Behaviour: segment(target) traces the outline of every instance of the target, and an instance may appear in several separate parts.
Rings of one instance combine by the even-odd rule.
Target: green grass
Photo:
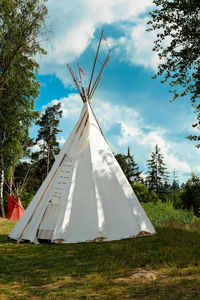
[[[200,223],[183,224],[174,220],[162,227],[156,227],[157,234],[151,237],[124,240],[120,241],[103,243],[91,243],[56,245],[46,244],[36,245],[11,242],[7,242],[7,236],[15,223],[0,218],[0,299],[116,299],[200,299],[200,227]]]

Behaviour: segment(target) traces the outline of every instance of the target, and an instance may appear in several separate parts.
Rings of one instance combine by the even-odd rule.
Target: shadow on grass
[[[4,234],[0,234],[0,244],[4,244],[8,242],[9,242],[9,240],[8,235]]]
[[[61,295],[63,290],[67,289],[66,293],[70,295],[80,290],[80,296],[81,292],[93,289],[98,291],[103,284],[104,287],[102,291],[111,288],[120,288],[121,284],[113,283],[115,279],[126,275],[138,268],[153,269],[173,268],[178,269],[198,266],[200,261],[200,253],[199,249],[200,241],[200,234],[196,232],[190,232],[185,230],[172,228],[161,228],[157,227],[157,234],[151,237],[145,238],[130,239],[112,242],[98,243],[67,244],[63,245],[45,244],[35,245],[22,243],[8,242],[5,234],[0,234],[0,283],[6,287],[5,293],[13,293],[12,288],[18,286],[21,290],[22,296],[39,295],[50,295],[52,290]],[[132,293],[129,286],[130,295]],[[135,291],[137,295],[137,288]]]
[[[144,283],[144,282],[139,284],[135,283],[129,285],[127,293],[131,299],[156,299],[154,300],[161,299],[171,299],[175,300],[186,299],[192,299],[190,300],[200,299],[200,283],[198,279],[192,279],[185,277],[187,278],[166,278],[164,281],[159,279],[154,282]]]

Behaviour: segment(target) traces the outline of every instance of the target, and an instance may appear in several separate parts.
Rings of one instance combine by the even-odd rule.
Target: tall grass
[[[156,203],[149,202],[147,203],[142,203],[142,205],[148,216],[153,224],[157,226],[161,226],[165,223],[169,221],[175,220],[179,220],[185,224],[191,223],[191,222],[200,220],[200,219],[195,216],[192,211],[184,210],[178,210],[174,208],[172,203],[164,203],[160,201]]]

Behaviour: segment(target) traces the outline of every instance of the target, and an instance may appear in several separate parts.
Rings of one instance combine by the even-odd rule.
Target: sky
[[[47,50],[48,54],[42,57],[36,57],[41,67],[37,76],[41,84],[41,90],[35,106],[37,110],[44,111],[46,107],[60,102],[63,112],[63,116],[60,122],[61,132],[58,137],[61,147],[70,133],[77,121],[82,107],[82,101],[74,84],[70,74],[66,67],[67,62],[78,75],[77,63],[79,62],[81,67],[86,74],[83,78],[86,87],[89,82],[92,66],[102,28],[111,52],[110,59],[105,69],[100,83],[95,93],[92,104],[94,110],[105,135],[113,152],[126,154],[129,145],[132,154],[141,171],[146,175],[147,169],[147,162],[156,144],[161,148],[165,163],[171,179],[174,168],[180,183],[185,182],[192,172],[200,174],[200,162],[199,151],[192,142],[184,137],[196,133],[192,125],[196,119],[189,98],[180,99],[174,102],[170,102],[171,97],[168,84],[161,84],[159,79],[151,79],[157,69],[159,62],[157,55],[152,50],[155,33],[146,32],[147,22],[150,17],[148,13],[154,8],[152,0],[58,0],[49,0],[47,6],[49,11],[46,23],[47,36],[42,39],[42,46]],[[103,39],[99,56],[100,61],[104,61],[108,50],[105,42]],[[31,130],[32,137],[37,137],[37,127],[33,126]],[[98,61],[97,70],[102,66]]]

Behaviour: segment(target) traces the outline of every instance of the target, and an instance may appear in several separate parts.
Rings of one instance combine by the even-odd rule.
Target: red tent
[[[8,208],[6,217],[7,219],[15,221],[20,219],[24,212],[24,210],[21,202],[19,198],[15,198],[9,195],[8,196]]]

